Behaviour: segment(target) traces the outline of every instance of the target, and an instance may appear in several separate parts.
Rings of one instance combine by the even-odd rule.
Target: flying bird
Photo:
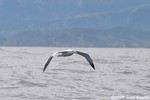
[[[95,70],[95,67],[93,62],[91,58],[87,53],[82,53],[84,52],[77,51],[70,49],[67,50],[59,51],[52,54],[47,61],[44,67],[43,72],[44,72],[47,67],[54,56],[57,55],[59,57],[65,57],[70,56],[74,54],[78,54],[86,58],[87,60],[94,70]]]

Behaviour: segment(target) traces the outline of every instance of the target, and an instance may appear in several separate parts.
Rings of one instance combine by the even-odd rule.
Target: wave
[[[32,54],[34,53],[26,52],[20,52],[12,51],[0,48],[0,52],[1,51],[12,53],[16,53],[19,54],[17,53],[26,54]]]

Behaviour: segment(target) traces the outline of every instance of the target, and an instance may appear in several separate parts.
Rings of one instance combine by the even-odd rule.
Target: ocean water
[[[28,47],[0,47],[0,100],[150,100],[150,49],[139,48],[135,49],[105,48],[71,48],[73,49],[88,53],[93,60],[96,68],[96,70],[93,70],[84,57],[75,54],[69,57],[54,57],[48,67],[44,73],[42,71],[44,65],[51,54],[56,51],[63,50],[69,48],[64,48]]]

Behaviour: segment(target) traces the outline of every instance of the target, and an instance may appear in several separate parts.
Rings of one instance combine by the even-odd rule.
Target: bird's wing
[[[82,52],[76,51],[76,53],[86,58],[87,60],[94,70],[95,70],[95,67],[93,62],[91,58],[88,54]]]
[[[44,72],[47,67],[52,59],[54,55],[55,56],[58,52],[56,52],[51,55],[53,56],[50,56],[45,65],[43,71]]]

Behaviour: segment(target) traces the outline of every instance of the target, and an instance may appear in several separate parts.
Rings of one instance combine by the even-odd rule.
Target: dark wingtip
[[[46,63],[43,69],[43,73],[45,71],[48,65],[48,63]]]
[[[45,70],[46,69],[43,69],[43,74]]]
[[[46,63],[43,69],[43,73],[45,71],[50,62],[53,57],[54,56],[51,56]]]
[[[94,70],[95,70],[95,67],[93,63],[91,65]]]
[[[46,68],[44,67],[43,72],[43,74]]]

